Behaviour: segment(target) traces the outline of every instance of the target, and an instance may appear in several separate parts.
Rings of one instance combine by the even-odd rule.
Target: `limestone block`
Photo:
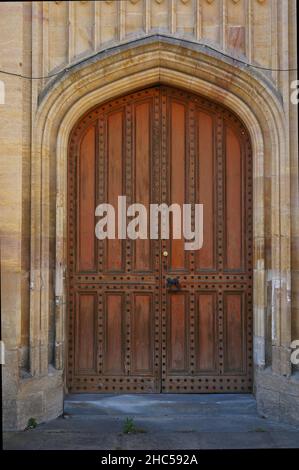
[[[257,391],[256,395],[257,405],[258,412],[262,415],[268,418],[279,420],[280,416],[279,397],[280,397],[279,392],[264,388],[257,383]]]
[[[33,394],[28,394],[24,399],[20,398],[17,401],[18,419],[17,423],[18,429],[24,429],[26,426],[30,418],[34,418],[38,422],[42,422],[45,410],[44,407],[44,393],[45,392],[41,391]]]
[[[297,391],[296,395],[291,395],[288,393],[280,393],[280,415],[281,419],[295,425],[299,425],[299,398],[298,394],[299,390],[299,381],[297,387]]]
[[[2,401],[3,417],[3,429],[8,430],[13,430],[18,429],[18,419],[17,404],[17,400],[15,399],[6,399],[4,396]]]

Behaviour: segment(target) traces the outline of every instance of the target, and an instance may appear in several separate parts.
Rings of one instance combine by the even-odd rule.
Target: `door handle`
[[[180,285],[178,276],[177,278],[170,278],[170,277],[166,279],[166,287],[171,290],[175,290],[173,291],[179,290],[181,286]]]

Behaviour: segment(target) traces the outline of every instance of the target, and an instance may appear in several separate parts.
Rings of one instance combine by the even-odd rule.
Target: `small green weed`
[[[125,434],[130,434],[143,433],[147,432],[145,430],[137,427],[134,422],[133,418],[126,418],[125,423],[124,421],[123,432]]]
[[[262,428],[258,427],[254,429],[254,432],[266,432],[266,430]]]
[[[27,430],[36,428],[37,426],[37,422],[35,418],[32,417],[28,419],[27,425],[25,429]]]

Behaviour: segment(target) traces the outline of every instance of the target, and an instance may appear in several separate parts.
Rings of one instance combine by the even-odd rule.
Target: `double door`
[[[69,145],[68,172],[68,355],[67,379],[69,392],[130,392],[217,393],[250,391],[252,383],[252,179],[250,139],[242,123],[226,109],[203,98],[178,89],[158,86],[117,98],[90,111],[78,122],[71,135]],[[173,238],[174,222],[170,216],[169,239],[141,239],[119,238],[119,196],[126,196],[126,207],[136,202],[146,207],[148,235],[150,223],[150,204],[178,204],[183,211],[183,204],[203,204],[203,247],[198,250],[186,250],[184,238]],[[100,240],[95,236],[96,206],[109,202],[115,210],[116,238]],[[191,223],[194,229],[194,210]]]

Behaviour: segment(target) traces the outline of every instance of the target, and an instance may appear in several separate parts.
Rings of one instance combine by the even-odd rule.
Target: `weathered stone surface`
[[[225,395],[166,394],[134,395],[108,395],[80,394],[66,397],[65,406],[68,419],[59,418],[27,432],[12,432],[4,434],[4,448],[8,450],[17,449],[70,449],[74,450],[85,449],[107,449],[111,450],[122,449],[182,449],[287,448],[299,448],[299,427],[263,418],[258,415],[254,398],[245,394]],[[144,432],[126,434],[122,432],[126,417],[132,417],[137,428]]]
[[[267,417],[271,416],[271,418],[279,420],[280,416],[279,397],[279,393],[277,392],[262,388],[257,385],[257,391],[256,396],[257,402],[257,406],[259,413]]]
[[[3,410],[3,429],[10,430],[19,429],[17,419],[18,421],[17,404],[17,399],[10,399],[12,400],[6,399],[4,395],[3,398],[2,404]]]

